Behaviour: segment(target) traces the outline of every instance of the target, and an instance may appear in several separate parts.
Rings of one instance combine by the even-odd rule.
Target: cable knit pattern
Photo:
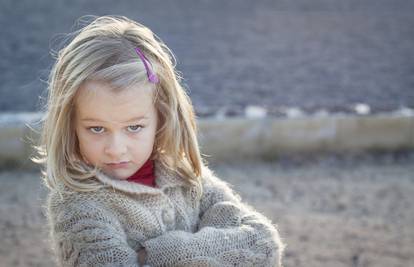
[[[50,235],[58,266],[139,266],[137,252],[144,247],[147,252],[147,264],[152,267],[165,266],[280,266],[281,257],[284,246],[281,241],[277,230],[268,219],[241,201],[239,196],[233,192],[227,184],[216,177],[206,166],[203,170],[203,194],[201,200],[196,199],[196,187],[190,186],[183,180],[166,172],[158,163],[154,162],[156,181],[158,189],[131,182],[113,179],[101,173],[96,176],[106,187],[95,192],[66,194],[61,198],[57,192],[50,191],[47,203],[47,215],[51,231]]]

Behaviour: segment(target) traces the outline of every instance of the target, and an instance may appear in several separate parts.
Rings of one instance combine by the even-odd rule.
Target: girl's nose
[[[105,147],[104,152],[105,153],[115,159],[119,159],[120,156],[124,155],[127,151],[126,140],[119,134],[115,134],[111,136],[109,141],[108,142]]]

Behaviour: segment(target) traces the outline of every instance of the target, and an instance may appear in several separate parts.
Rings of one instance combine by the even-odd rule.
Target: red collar
[[[127,181],[138,183],[140,183],[149,186],[154,187],[156,186],[155,181],[154,168],[154,164],[153,160],[149,159],[148,159],[146,163],[135,173],[128,178],[127,177]]]

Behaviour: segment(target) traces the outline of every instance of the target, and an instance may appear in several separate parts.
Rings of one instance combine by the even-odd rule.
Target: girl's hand
[[[138,252],[138,258],[139,264],[140,266],[144,266],[146,263],[147,253],[145,249],[146,248],[141,248]]]

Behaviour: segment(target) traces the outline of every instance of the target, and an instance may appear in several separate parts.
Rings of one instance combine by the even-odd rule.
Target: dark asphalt
[[[352,112],[352,106],[358,103],[366,103],[375,112],[395,110],[403,106],[414,108],[414,1],[392,0],[341,1],[323,0],[277,1],[237,0],[209,0],[199,1],[189,0],[113,1],[105,0],[73,1],[51,0],[23,1],[1,0],[0,5],[0,94],[0,111],[36,111],[41,109],[40,96],[46,97],[46,79],[53,60],[48,51],[57,47],[61,34],[70,32],[76,19],[83,15],[125,15],[150,27],[174,52],[178,60],[178,68],[183,74],[184,82],[200,116],[210,115],[225,107],[227,115],[238,114],[248,105],[258,105],[266,107],[272,115],[280,115],[284,107],[299,107],[308,112],[324,109],[334,112]]]

